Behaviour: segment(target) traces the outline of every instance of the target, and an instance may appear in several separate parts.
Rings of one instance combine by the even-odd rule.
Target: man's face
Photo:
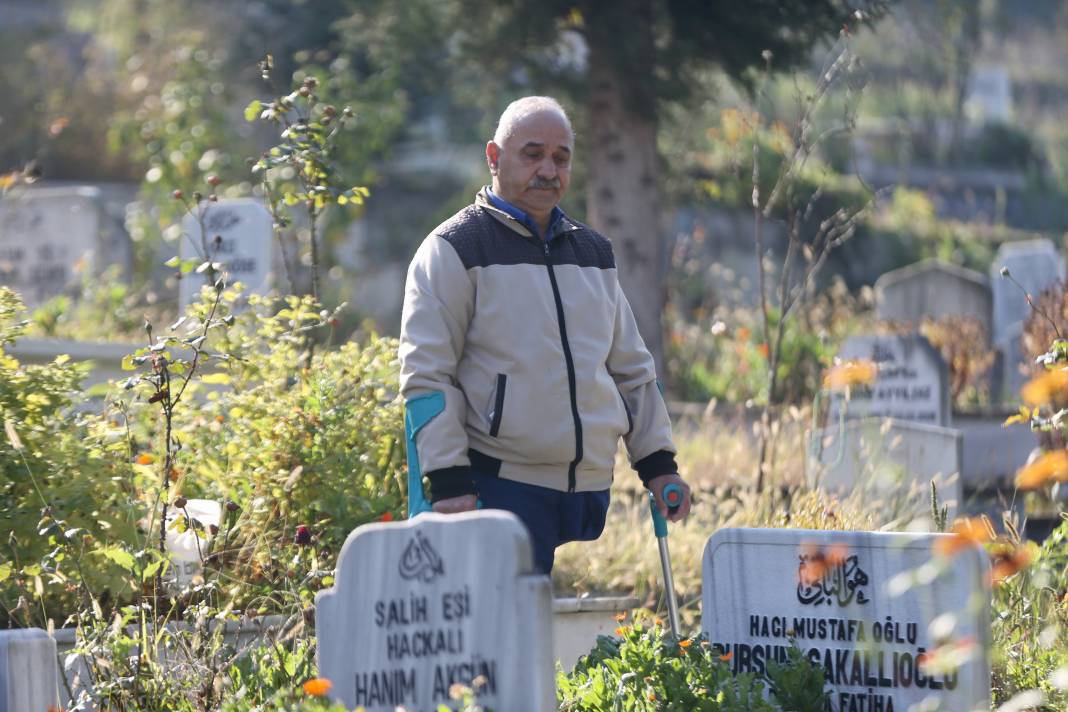
[[[546,110],[531,114],[517,124],[513,133],[499,146],[492,141],[487,144],[486,154],[493,180],[493,189],[495,193],[533,217],[544,219],[563,198],[569,186],[573,141],[573,137],[566,123],[558,113]]]

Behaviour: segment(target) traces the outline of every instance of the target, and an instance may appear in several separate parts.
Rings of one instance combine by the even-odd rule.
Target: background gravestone
[[[828,423],[835,423],[839,418],[839,413],[844,409],[846,418],[887,417],[942,426],[950,425],[950,404],[947,367],[941,357],[923,337],[917,334],[907,335],[861,335],[849,337],[843,344],[838,355],[842,360],[862,359],[874,362],[878,367],[876,381],[868,386],[854,386],[850,392],[850,399],[847,403],[842,394],[834,393],[831,398]]]
[[[1001,356],[1001,387],[999,395],[1005,402],[1014,401],[1025,378],[1020,367],[1027,361],[1020,344],[1023,323],[1029,315],[1031,310],[1021,289],[1009,279],[1001,277],[1000,271],[1003,266],[1008,268],[1013,279],[1037,300],[1042,291],[1059,281],[1064,281],[1066,274],[1065,261],[1051,240],[1045,238],[1001,244],[990,269],[993,303],[993,341]]]
[[[991,332],[991,293],[988,279],[980,273],[936,259],[929,259],[883,274],[875,283],[876,310],[877,318],[886,321],[904,321],[917,324],[926,316],[934,318],[955,315],[975,317],[986,331],[989,339]]]
[[[37,629],[0,630],[0,712],[46,712],[59,708],[58,693],[58,667],[55,641],[43,630]]]
[[[823,667],[832,693],[831,710],[864,710],[891,709],[905,711],[929,698],[940,709],[966,712],[991,708],[988,653],[990,636],[989,590],[984,579],[989,564],[981,549],[966,549],[947,561],[947,570],[927,584],[900,585],[909,574],[931,560],[933,542],[946,534],[920,534],[750,529],[725,529],[710,537],[703,558],[702,629],[712,644],[731,654],[733,671],[763,671],[768,660],[783,659],[793,637],[806,656]],[[955,673],[924,670],[916,660],[936,649],[936,637],[969,642],[970,657]]]
[[[962,470],[963,456],[962,435],[958,430],[920,423],[899,420],[861,419],[832,424],[812,434],[806,465],[809,482],[826,490],[839,493],[850,492],[859,487],[878,497],[904,496],[917,510],[914,515],[930,512],[930,484],[935,482],[941,503],[948,505],[950,521],[962,503]]]
[[[203,260],[205,245],[213,261],[221,262],[229,284],[240,280],[246,287],[245,294],[254,293],[265,294],[272,288],[276,273],[275,256],[276,252],[272,218],[262,203],[251,199],[237,199],[210,203],[204,218],[204,244],[201,240],[202,233],[196,217],[188,215],[183,219],[180,255],[182,259]],[[184,276],[180,283],[180,308],[184,311],[187,305],[198,298],[201,288],[208,283],[206,275],[193,272]],[[215,236],[222,236],[216,249]]]
[[[56,295],[64,293],[80,271],[90,275],[96,267],[101,218],[98,190],[86,188],[72,188],[37,189],[14,196],[0,198],[0,284],[18,291],[28,306],[37,306]]]
[[[534,574],[529,536],[519,520],[508,512],[489,510],[448,516],[429,513],[404,522],[366,524],[350,534],[339,555],[335,587],[316,596],[316,626],[320,675],[332,681],[330,695],[350,708],[362,706],[369,712],[392,712],[399,705],[412,712],[435,711],[439,704],[451,705],[449,686],[482,678],[479,701],[484,707],[513,712],[555,710],[551,631],[552,607],[549,578]]]

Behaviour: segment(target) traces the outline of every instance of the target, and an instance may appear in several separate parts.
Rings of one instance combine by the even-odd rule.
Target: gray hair
[[[532,114],[544,111],[550,111],[559,115],[563,120],[569,132],[573,138],[574,134],[570,120],[561,104],[555,98],[544,96],[528,96],[512,101],[500,116],[492,141],[499,146],[503,146],[504,142],[514,133],[516,126]]]

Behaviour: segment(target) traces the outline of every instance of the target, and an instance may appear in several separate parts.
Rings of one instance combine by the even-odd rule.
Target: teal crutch
[[[649,491],[649,503],[653,521],[654,533],[657,539],[662,568],[670,627],[674,638],[678,641],[680,627],[677,601],[673,579],[670,555],[668,544],[668,523],[657,507],[654,494]],[[682,505],[684,494],[683,488],[677,484],[669,484],[663,488],[662,496],[669,510],[673,513]]]

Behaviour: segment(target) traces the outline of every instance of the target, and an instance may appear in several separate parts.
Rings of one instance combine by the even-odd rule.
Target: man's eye
[[[565,156],[555,156],[555,162],[559,165],[567,165],[569,162],[569,157]]]

